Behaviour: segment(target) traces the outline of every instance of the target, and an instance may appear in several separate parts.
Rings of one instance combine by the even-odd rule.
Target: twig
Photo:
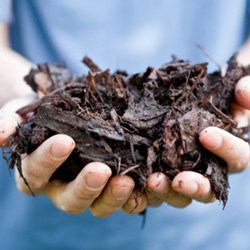
[[[141,165],[139,164],[137,165],[135,165],[128,168],[119,174],[122,176],[126,174],[132,170],[137,168]]]

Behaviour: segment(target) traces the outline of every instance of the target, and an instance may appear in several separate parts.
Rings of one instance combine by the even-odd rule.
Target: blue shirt
[[[247,23],[248,17],[247,0],[212,0],[208,1],[200,0],[187,1],[175,0],[144,1],[130,0],[123,1],[115,0],[91,0],[0,0],[0,21],[9,23],[11,28],[11,42],[14,49],[35,63],[47,62],[54,63],[65,61],[71,72],[78,74],[86,74],[87,69],[80,61],[84,55],[88,55],[103,69],[110,68],[112,72],[118,69],[124,69],[131,73],[143,71],[149,66],[158,67],[171,60],[171,55],[174,54],[183,59],[189,59],[194,63],[207,61],[211,63],[210,70],[217,69],[195,45],[195,41],[199,42],[215,59],[220,64],[224,64],[234,52],[240,48],[246,38],[248,29]],[[250,225],[249,216],[250,198],[248,194],[250,187],[248,175],[250,170],[245,171],[244,174],[232,175],[229,180],[231,188],[227,205],[224,211],[218,202],[205,205],[194,201],[190,206],[184,209],[176,209],[165,204],[155,209],[148,209],[145,228],[141,230],[142,217],[138,215],[127,216],[119,212],[107,219],[94,218],[89,212],[79,215],[69,215],[55,208],[48,198],[40,196],[36,199],[22,194],[16,190],[14,176],[10,177],[5,163],[1,158],[0,163],[0,241],[3,249],[125,249],[183,249],[212,250],[221,249],[232,250],[239,249],[244,250],[250,249]]]
[[[110,68],[112,72],[118,69],[125,69],[130,73],[136,73],[144,70],[149,66],[158,67],[171,60],[171,55],[174,54],[183,59],[189,59],[194,63],[209,60],[197,47],[195,41],[199,43],[221,64],[225,63],[233,53],[241,46],[247,35],[247,0],[232,0],[229,5],[228,0],[212,0],[208,1],[200,0],[187,1],[179,0],[160,0],[156,2],[152,0],[142,1],[96,0],[89,1],[83,0],[21,0],[1,0],[0,11],[0,20],[6,20],[11,22],[11,37],[13,48],[35,63],[48,62],[57,63],[64,60],[73,73],[82,74],[88,72],[80,61],[86,54],[90,57],[103,69]],[[213,69],[217,66],[211,65]]]

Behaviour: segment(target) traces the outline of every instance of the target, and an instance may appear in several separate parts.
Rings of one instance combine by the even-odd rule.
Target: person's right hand
[[[49,182],[50,178],[54,172],[67,158],[75,147],[75,143],[73,139],[66,135],[59,134],[49,138],[44,142],[33,152],[29,155],[25,156],[22,161],[22,168],[23,174],[34,194],[38,194],[45,195],[50,198],[55,205],[60,209],[71,214],[78,214],[90,209],[93,215],[102,218],[108,217],[120,209],[125,213],[129,214],[134,213],[139,213],[145,209],[147,201],[145,195],[139,194],[135,194],[134,187],[134,182],[132,178],[126,175],[122,176],[118,175],[111,177],[112,171],[106,164],[95,162],[86,165],[75,179],[69,183],[66,183],[56,180]],[[23,119],[13,111],[19,108],[30,103],[35,97],[24,97],[8,102],[0,111],[0,146],[7,137],[15,131],[15,128]],[[16,169],[15,173],[16,183],[19,190],[24,193],[30,195],[30,191]],[[137,195],[137,201],[133,198]]]
[[[194,200],[205,203],[214,202],[216,199],[210,181],[201,174],[191,171],[184,171],[176,175],[172,181],[164,173],[153,173],[147,181],[147,185],[148,191],[151,195],[148,204],[154,205],[158,206],[161,202],[165,202],[172,206],[179,208],[183,208],[189,205]],[[207,127],[199,135],[199,141],[208,150],[222,159],[227,163],[228,173],[238,173],[244,171],[249,166],[250,154],[250,149],[248,143],[224,130],[214,127]],[[245,76],[239,80],[235,87],[235,99],[231,106],[234,115],[234,119],[238,122],[238,127],[245,127],[249,125],[250,101],[250,76]]]

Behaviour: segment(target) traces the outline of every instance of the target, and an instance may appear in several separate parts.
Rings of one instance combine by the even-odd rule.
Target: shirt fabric
[[[0,22],[10,23],[12,48],[36,64],[44,62],[55,63],[65,62],[71,72],[79,75],[86,74],[88,69],[80,62],[85,54],[91,57],[101,69],[111,68],[111,73],[118,69],[125,70],[130,74],[144,71],[149,66],[158,67],[171,60],[171,55],[175,54],[182,59],[190,59],[192,63],[209,61],[209,71],[217,70],[216,65],[212,63],[196,45],[196,41],[203,46],[216,61],[222,65],[240,48],[246,39],[248,28],[248,11],[247,0],[212,0],[208,1],[200,0],[187,1],[177,0],[142,1],[136,0],[121,1],[117,0],[91,0],[0,0]],[[5,161],[0,158],[0,241],[4,249],[120,249],[160,249],[224,250],[250,249],[250,228],[249,213],[250,199],[248,192],[250,185],[248,180],[249,170],[229,178],[231,188],[226,208],[222,212],[222,205],[217,202],[210,204],[204,204],[193,201],[191,205],[184,209],[176,209],[165,204],[158,208],[147,208],[146,225],[142,231],[141,227],[143,218],[139,215],[125,215],[119,212],[106,219],[95,218],[88,211],[80,215],[69,215],[55,208],[48,198],[39,195],[37,199],[30,196],[25,196],[16,189],[14,178],[9,176]]]

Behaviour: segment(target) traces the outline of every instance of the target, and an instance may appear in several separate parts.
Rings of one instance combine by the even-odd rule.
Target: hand
[[[192,199],[205,203],[212,202],[216,200],[210,184],[209,180],[203,176],[197,173],[189,171],[185,171],[177,175],[172,181],[165,175],[161,173],[153,173],[148,180],[147,185],[149,193],[147,194],[149,206],[159,206],[163,201],[175,207],[182,208],[188,206],[192,201]],[[205,129],[200,133],[199,140],[204,147],[224,160],[227,164],[229,173],[241,172],[248,166],[250,154],[249,145],[244,141],[223,130],[214,127],[210,127]],[[235,90],[235,101],[232,106],[236,121],[237,121],[240,128],[248,125],[248,115],[250,107],[250,76],[245,76],[237,84]]]
[[[146,206],[146,199],[145,195],[135,193],[134,188],[134,182],[132,178],[128,176],[117,176],[111,177],[111,169],[106,165],[102,163],[93,162],[84,167],[75,180],[69,183],[64,183],[58,180],[49,182],[50,177],[54,172],[68,157],[74,148],[75,144],[72,138],[66,135],[55,135],[47,140],[33,152],[22,160],[22,166],[23,174],[34,193],[48,196],[58,208],[68,213],[75,214],[81,213],[88,209],[96,216],[102,218],[107,217],[121,209],[126,213],[137,213],[143,211]],[[21,117],[17,115],[14,111],[21,107],[30,103],[35,97],[23,97],[12,101],[6,104],[0,112],[0,145],[15,129],[16,125],[22,121]],[[17,171],[15,171],[15,176],[18,189],[24,193],[30,195],[30,191]],[[136,205],[135,194],[138,197]]]
[[[47,140],[36,150],[25,158],[23,159],[22,164],[23,174],[27,180],[32,190],[36,194],[40,194],[48,196],[59,209],[71,214],[77,214],[82,213],[89,208],[93,215],[103,218],[109,216],[124,206],[124,211],[129,204],[134,207],[133,200],[129,198],[134,188],[134,181],[128,176],[115,176],[111,178],[111,170],[106,164],[95,162],[86,165],[78,175],[75,180],[69,183],[64,183],[58,180],[50,182],[48,181],[54,172],[68,157],[74,148],[75,144],[71,137],[64,135],[55,135]],[[19,174],[16,170],[16,181],[19,190],[26,194],[30,194],[30,191],[19,176]],[[141,207],[138,207],[135,212],[139,212]],[[146,200],[144,202],[146,206]]]

